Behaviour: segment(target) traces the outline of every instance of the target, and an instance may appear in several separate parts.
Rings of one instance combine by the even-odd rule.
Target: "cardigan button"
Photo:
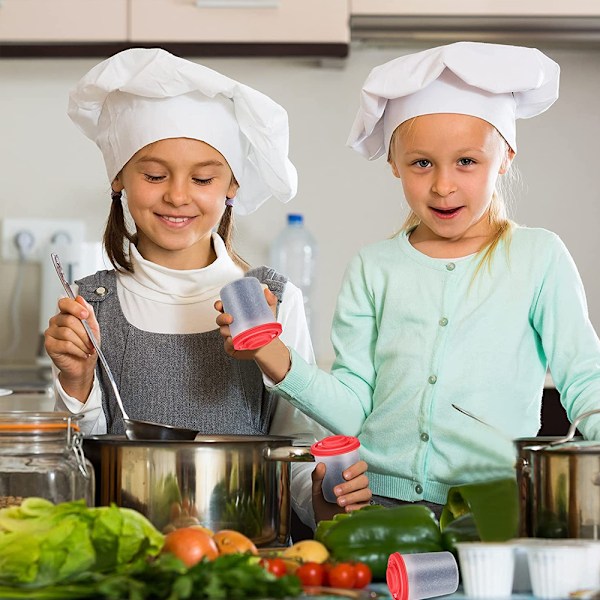
[[[431,384],[435,384],[437,381],[437,377],[435,375],[431,375],[430,377],[429,375],[428,382]]]
[[[451,262],[446,264],[446,269],[449,271],[453,271],[455,268],[455,263],[454,263]]]
[[[448,319],[444,317],[439,320],[439,325],[443,327],[445,327],[448,323]]]
[[[101,297],[105,296],[107,294],[107,290],[105,287],[101,286],[97,288],[96,287],[95,294]]]
[[[418,483],[415,487],[415,492],[418,494],[422,494],[423,492],[423,487],[419,484]]]
[[[424,432],[420,434],[420,437],[421,441],[425,442],[429,441],[429,435],[426,433]]]

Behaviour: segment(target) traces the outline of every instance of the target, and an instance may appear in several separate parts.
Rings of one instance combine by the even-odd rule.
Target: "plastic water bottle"
[[[287,225],[274,240],[271,246],[270,259],[270,266],[285,276],[302,291],[307,321],[310,329],[311,321],[310,301],[311,289],[314,282],[317,246],[314,238],[304,225],[303,214],[287,214]]]

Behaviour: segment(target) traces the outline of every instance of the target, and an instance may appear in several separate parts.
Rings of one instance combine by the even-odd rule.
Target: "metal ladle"
[[[594,414],[600,413],[600,409],[594,409],[583,413],[572,422],[566,435],[557,439],[551,441],[546,444],[549,446],[560,445],[573,440],[575,433],[580,422],[586,418]],[[508,440],[510,438],[496,427],[488,423],[477,416],[461,407],[460,407],[455,404],[450,404],[453,408],[467,416],[490,428]]]
[[[112,372],[96,338],[86,320],[82,319],[81,321],[87,334],[90,339],[106,372],[123,418],[126,435],[129,440],[193,440],[198,432],[193,430],[150,422],[130,419],[124,408],[121,397]],[[51,256],[55,269],[68,297],[75,300],[75,295],[65,277],[58,255],[52,252]]]
[[[452,403],[451,406],[456,410],[480,423],[484,425],[492,430],[504,439],[508,441],[512,444],[513,440],[498,428],[488,423],[482,419],[472,413],[461,407],[457,405]]]

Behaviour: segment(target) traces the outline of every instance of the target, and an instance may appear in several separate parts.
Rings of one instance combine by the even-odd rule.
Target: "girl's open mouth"
[[[462,206],[454,208],[448,209],[443,209],[435,208],[431,207],[432,212],[438,217],[444,219],[450,219],[454,217],[459,214],[463,207]]]

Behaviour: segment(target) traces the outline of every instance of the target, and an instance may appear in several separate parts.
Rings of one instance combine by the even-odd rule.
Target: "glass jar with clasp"
[[[82,435],[77,424],[80,417],[60,412],[0,412],[0,508],[21,504],[24,498],[33,496],[47,499],[55,503],[84,499],[89,507],[94,504],[94,474],[92,465],[85,457],[82,450]]]

